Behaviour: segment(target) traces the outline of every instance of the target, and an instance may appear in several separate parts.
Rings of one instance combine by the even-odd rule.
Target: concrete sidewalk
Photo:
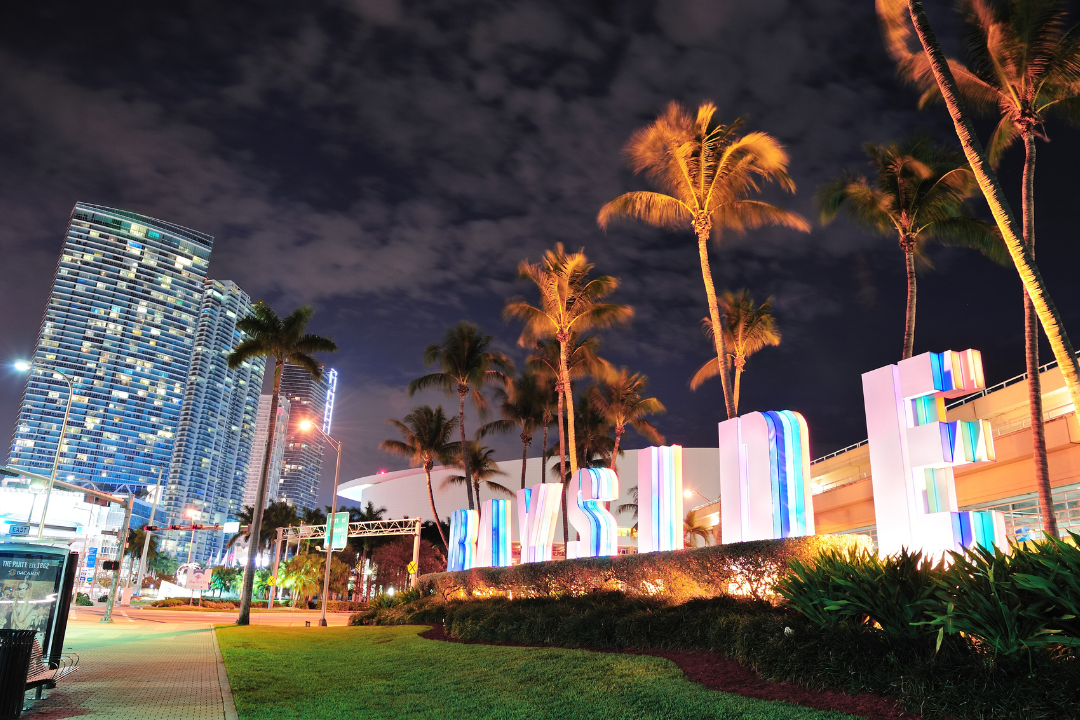
[[[177,623],[154,621],[127,622],[122,618],[111,624],[101,624],[92,616],[83,620],[69,622],[64,649],[80,655],[79,671],[62,681],[22,717],[34,720],[55,720],[78,717],[124,720],[236,720],[237,716],[214,634],[209,624]]]

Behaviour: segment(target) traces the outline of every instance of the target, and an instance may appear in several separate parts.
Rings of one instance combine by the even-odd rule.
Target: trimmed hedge
[[[712,547],[524,564],[502,568],[477,568],[461,572],[428,574],[420,577],[418,586],[423,595],[437,595],[445,601],[496,597],[521,598],[578,596],[593,592],[613,591],[634,597],[649,597],[676,602],[722,596],[745,596],[760,600],[776,600],[772,587],[777,580],[790,572],[788,564],[792,559],[812,568],[817,557],[826,552],[847,553],[870,549],[870,539],[864,535],[826,535],[734,543]]]

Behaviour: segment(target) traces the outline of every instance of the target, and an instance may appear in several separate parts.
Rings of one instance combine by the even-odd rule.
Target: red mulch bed
[[[835,691],[814,691],[785,682],[776,682],[763,679],[757,673],[718,653],[703,651],[680,651],[592,648],[573,648],[591,651],[655,656],[671,660],[683,671],[687,678],[715,690],[733,693],[756,699],[787,702],[824,711],[837,711],[875,720],[922,720],[921,716],[901,711],[895,699],[864,693],[855,696]],[[462,640],[449,636],[442,623],[436,623],[420,636],[428,639],[470,644],[501,645],[519,647],[548,647],[544,646]]]

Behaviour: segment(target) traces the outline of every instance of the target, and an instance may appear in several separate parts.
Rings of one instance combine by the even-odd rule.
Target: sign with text
[[[336,551],[344,549],[347,544],[349,519],[349,512],[339,512],[333,514],[333,528],[331,542],[331,548]]]

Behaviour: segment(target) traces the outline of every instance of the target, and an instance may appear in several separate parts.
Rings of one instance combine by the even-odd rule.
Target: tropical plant
[[[293,607],[306,607],[308,600],[317,595],[321,588],[325,558],[316,552],[305,552],[297,555],[284,563],[279,572],[281,586],[291,590]]]
[[[880,559],[876,554],[866,551],[845,553],[834,551],[825,552],[811,563],[791,560],[791,573],[779,579],[775,589],[789,604],[817,625],[830,628],[843,623],[874,626],[891,640],[913,640],[932,637],[934,630],[929,627],[930,613],[941,605],[936,595],[944,570],[943,564],[933,562],[918,551],[912,552],[905,548],[897,554]]]
[[[713,121],[717,108],[710,102],[700,104],[696,117],[674,100],[654,122],[634,133],[624,150],[632,170],[651,179],[661,192],[636,191],[624,194],[602,206],[597,219],[600,227],[606,230],[613,220],[620,217],[637,219],[654,226],[674,230],[691,228],[697,236],[699,259],[708,302],[718,363],[724,363],[727,354],[708,253],[708,241],[711,235],[718,241],[724,230],[739,232],[768,225],[777,225],[808,232],[811,227],[800,215],[751,198],[760,192],[762,183],[773,182],[792,194],[796,186],[787,173],[788,154],[774,138],[763,132],[752,132],[740,136],[741,119],[727,125]],[[727,375],[721,374],[722,388],[728,418],[736,415]]]
[[[576,466],[580,468],[610,467],[615,446],[615,440],[612,436],[613,427],[605,414],[601,412],[591,397],[592,393],[587,393],[577,400],[574,416],[578,434]],[[573,477],[568,475],[565,480],[567,482]]]
[[[387,422],[397,429],[403,440],[384,440],[380,445],[380,449],[400,456],[407,457],[413,465],[420,465],[424,471],[429,498],[430,507],[444,547],[448,547],[435,505],[431,481],[431,471],[436,463],[445,464],[452,462],[456,454],[460,452],[459,445],[450,441],[457,422],[457,418],[447,418],[441,406],[433,409],[426,404],[413,409],[401,422],[390,418]]]
[[[546,462],[548,454],[548,442],[547,431],[552,419],[552,410],[559,426],[564,428],[564,394],[560,390],[562,344],[553,339],[537,341],[526,362],[528,367],[545,382],[545,390],[552,393],[545,404],[541,475],[542,482],[546,482]],[[583,336],[572,332],[567,345],[567,368],[571,381],[588,376],[598,380],[608,377],[613,370],[611,364],[599,356],[599,340],[592,336]],[[566,449],[560,433],[559,451],[561,464],[566,464]],[[564,511],[564,531],[566,523]]]
[[[409,580],[408,564],[413,558],[413,540],[409,538],[394,538],[377,549],[373,557],[373,563],[376,569],[376,582],[383,587],[384,592],[391,586],[400,594],[405,591]],[[418,561],[417,576],[446,571],[446,558],[437,547],[422,538],[418,550]]]
[[[691,547],[696,547],[696,538],[701,538],[705,543],[705,545],[711,545],[711,538],[710,529],[702,523],[698,517],[696,510],[691,510],[686,515],[684,519],[684,545]]]
[[[335,352],[339,349],[331,339],[305,332],[314,311],[309,305],[298,308],[284,318],[280,318],[267,304],[259,302],[253,306],[251,313],[236,322],[236,328],[245,336],[227,358],[229,367],[235,369],[258,358],[274,357],[275,365],[269,417],[276,418],[283,366],[287,363],[305,369],[316,381],[322,377],[322,367],[313,355],[319,352]],[[253,549],[261,547],[260,535],[275,433],[269,432],[262,459],[262,468],[255,496],[255,502],[251,519],[250,545]],[[241,605],[237,625],[250,624],[250,610],[257,552],[248,552],[241,598]]]
[[[467,460],[459,452],[454,464],[464,470],[467,462],[472,471],[472,480],[476,494],[477,507],[480,508],[480,485],[484,484],[490,491],[502,493],[514,497],[513,491],[491,478],[508,474],[500,469],[493,457],[496,450],[482,445],[477,441],[467,443]],[[453,475],[444,479],[443,486],[464,484],[468,482],[466,475]]]
[[[1025,157],[1022,187],[1022,226],[1024,242],[1034,258],[1034,181],[1037,137],[1046,138],[1040,131],[1048,114],[1057,114],[1074,123],[1080,115],[1080,26],[1066,27],[1067,14],[1063,3],[1058,0],[997,1],[965,0],[959,4],[966,23],[964,39],[970,62],[967,67],[953,59],[948,60],[966,104],[977,112],[1001,116],[988,147],[988,161],[996,169],[1004,152],[1020,138],[1023,142]],[[1025,314],[1025,357],[1037,485],[1042,508],[1052,508],[1043,414],[1038,341],[1038,320],[1033,304],[1025,292],[1023,299]],[[942,98],[924,54],[917,54],[918,61],[901,66],[910,81],[924,92],[920,105]],[[1055,513],[1044,511],[1044,530],[1055,537],[1058,533]]]
[[[915,77],[922,75],[932,76],[953,122],[954,127],[972,171],[993,215],[1010,256],[1047,337],[1075,407],[1080,407],[1080,365],[1061,320],[1060,313],[1051,299],[1031,248],[1027,246],[998,179],[976,134],[966,108],[961,105],[961,91],[955,75],[939,44],[926,16],[922,0],[877,0],[878,15],[881,19],[888,49],[899,65],[901,75]],[[919,44],[913,44],[912,27]]]
[[[365,570],[368,559],[371,555],[373,549],[390,540],[388,538],[370,537],[354,538],[360,544],[358,567],[361,573]],[[387,511],[386,507],[375,508],[373,502],[369,500],[366,505],[357,515],[355,519],[351,519],[352,522],[375,522],[383,519]],[[440,525],[440,536],[443,536],[441,530]]]
[[[520,279],[535,284],[540,294],[539,304],[533,305],[522,298],[511,299],[504,309],[504,317],[522,319],[525,324],[519,339],[521,347],[532,347],[541,339],[554,338],[560,344],[560,363],[556,390],[567,409],[574,408],[568,362],[570,346],[573,335],[594,328],[603,328],[627,322],[633,317],[633,310],[628,306],[603,301],[618,288],[619,280],[610,276],[589,277],[594,266],[588,262],[583,249],[568,256],[562,243],[557,243],[555,249],[546,251],[542,262],[533,264],[523,260],[518,267]],[[577,472],[575,430],[572,411],[566,413],[566,445],[562,441],[562,427],[560,423],[560,444],[568,448],[571,475]],[[560,476],[566,477],[565,466],[560,468]]]
[[[733,403],[737,413],[740,402],[741,377],[748,358],[766,346],[776,346],[781,342],[781,336],[772,313],[772,297],[768,298],[759,306],[755,307],[754,302],[745,288],[733,293],[727,290],[719,299],[724,325],[725,345],[730,351],[728,358],[735,370],[732,385]],[[714,357],[704,364],[695,374],[690,382],[691,389],[696,390],[707,380],[720,373],[720,365]],[[712,326],[707,318],[702,321],[707,334],[711,334]],[[727,362],[723,372],[727,372]]]
[[[259,534],[260,551],[270,547],[279,528],[292,526],[300,523],[296,508],[284,501],[271,501],[266,507],[261,517],[262,522]],[[231,548],[241,538],[250,540],[252,521],[254,512],[252,506],[244,506],[237,514],[237,520],[244,529],[230,538],[225,547]]]
[[[504,386],[509,382],[508,374],[514,369],[511,362],[505,355],[489,349],[494,337],[481,333],[475,325],[462,321],[448,331],[441,344],[432,344],[425,349],[424,358],[425,366],[438,365],[441,371],[422,376],[409,384],[408,392],[411,397],[416,391],[431,388],[440,389],[449,394],[456,392],[459,399],[458,427],[461,446],[466,445],[464,410],[466,397],[470,397],[475,407],[482,417],[488,408],[488,402],[482,391],[485,385],[496,382]],[[468,454],[458,454],[463,458],[465,483],[470,510],[479,506],[474,501],[474,490],[478,493],[479,481],[472,480]]]
[[[488,423],[481,428],[479,435],[482,438],[490,434],[520,430],[519,437],[523,444],[521,477],[521,489],[525,489],[528,453],[535,431],[544,424],[545,414],[550,420],[549,383],[532,372],[524,371],[508,386],[507,390],[496,389],[502,419]]]
[[[829,223],[842,208],[859,224],[881,235],[897,235],[905,260],[907,287],[906,319],[903,341],[902,359],[911,358],[913,351],[916,310],[916,261],[932,266],[924,250],[932,238],[943,244],[976,249],[997,262],[1005,262],[1007,255],[994,226],[972,217],[966,201],[977,192],[977,186],[966,161],[962,155],[924,139],[917,138],[880,146],[869,143],[863,145],[875,171],[874,180],[848,173],[822,188],[818,197],[823,223]]]
[[[664,438],[645,416],[665,413],[667,408],[655,397],[643,397],[648,380],[644,374],[638,373],[631,374],[627,368],[623,367],[592,388],[589,398],[594,407],[614,430],[615,437],[611,455],[610,469],[615,470],[618,455],[622,438],[628,426],[651,442],[660,445],[664,443]]]
[[[233,591],[236,581],[241,578],[241,574],[238,569],[228,566],[215,566],[212,570],[210,588],[215,591],[219,597],[224,593]]]

